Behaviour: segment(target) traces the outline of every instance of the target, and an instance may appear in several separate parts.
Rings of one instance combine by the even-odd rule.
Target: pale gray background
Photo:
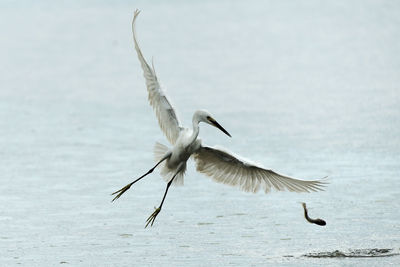
[[[400,1],[338,1],[151,1],[34,1],[2,1],[0,5],[0,156],[0,266],[52,266],[67,263],[73,266],[122,266],[143,265],[208,266],[285,264],[290,265],[344,265],[381,266],[400,263],[400,256],[373,258],[306,258],[303,254],[339,251],[351,254],[352,249],[393,249],[391,253],[400,253],[400,219]],[[193,110],[207,108],[232,135],[231,140],[214,128],[201,126],[201,137],[208,145],[218,144],[277,171],[300,178],[311,179],[329,176],[330,185],[322,193],[304,194],[274,192],[268,195],[244,193],[235,188],[217,184],[195,172],[191,162],[184,187],[172,188],[153,228],[144,229],[145,220],[161,200],[165,184],[157,173],[139,183],[115,203],[110,203],[111,193],[149,169],[153,163],[152,148],[155,141],[166,143],[148,103],[142,72],[133,48],[130,24],[135,8],[142,9],[136,28],[143,52],[150,61],[153,55],[157,72],[185,125],[190,124]],[[308,202],[311,217],[323,217],[327,222],[326,228],[308,224],[303,217],[300,201]]]

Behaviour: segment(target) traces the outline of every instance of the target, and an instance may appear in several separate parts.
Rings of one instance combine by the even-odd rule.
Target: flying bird
[[[198,110],[192,115],[192,128],[186,128],[182,126],[171,103],[159,84],[154,65],[150,66],[146,61],[137,42],[135,27],[135,23],[140,11],[135,9],[132,25],[134,46],[145,77],[149,101],[155,112],[161,129],[172,146],[171,148],[156,142],[154,149],[156,164],[146,173],[112,194],[116,196],[112,201],[117,199],[123,194],[135,183],[154,171],[159,165],[161,169],[161,175],[167,184],[160,206],[154,211],[146,221],[146,227],[153,224],[162,207],[171,184],[182,186],[187,162],[190,157],[195,160],[197,171],[211,177],[214,181],[238,187],[247,192],[256,192],[261,188],[267,193],[273,188],[279,191],[288,190],[292,192],[306,192],[323,190],[325,182],[320,180],[305,181],[282,175],[241,158],[222,148],[204,146],[199,138],[199,124],[204,123],[215,127],[231,138],[231,136],[214,118],[208,111]]]

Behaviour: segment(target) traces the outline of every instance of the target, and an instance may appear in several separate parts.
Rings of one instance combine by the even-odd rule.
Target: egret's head
[[[232,136],[216,121],[208,111],[202,110],[198,110],[197,112],[196,110],[195,116],[197,117],[197,121],[200,122],[204,122],[213,126],[219,129],[223,132],[230,137]]]

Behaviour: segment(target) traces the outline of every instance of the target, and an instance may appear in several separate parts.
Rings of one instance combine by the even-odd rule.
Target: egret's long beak
[[[211,118],[209,118],[209,120],[212,124],[214,126],[221,130],[223,132],[230,137],[232,136],[218,123],[218,122]]]

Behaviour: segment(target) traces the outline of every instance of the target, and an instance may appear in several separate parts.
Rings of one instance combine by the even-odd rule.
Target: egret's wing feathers
[[[156,75],[154,68],[154,64],[152,68],[151,68],[144,58],[139,46],[136,38],[135,27],[135,22],[138,15],[141,12],[136,9],[132,23],[132,29],[135,48],[136,51],[143,70],[147,88],[149,94],[148,98],[151,105],[155,111],[161,129],[164,133],[171,144],[175,143],[179,135],[179,133],[182,128],[180,124],[175,111],[167,97],[164,92],[161,88]]]
[[[271,170],[260,167],[253,163],[235,156],[229,152],[219,149],[203,146],[194,156],[198,171],[212,177],[212,179],[218,182],[235,186],[239,186],[241,190],[249,192],[257,192],[262,187],[267,194],[272,188],[274,188],[279,191],[289,190],[295,192],[306,192],[323,190],[322,188],[326,182],[316,180],[312,181],[308,181],[300,180],[281,175]]]

